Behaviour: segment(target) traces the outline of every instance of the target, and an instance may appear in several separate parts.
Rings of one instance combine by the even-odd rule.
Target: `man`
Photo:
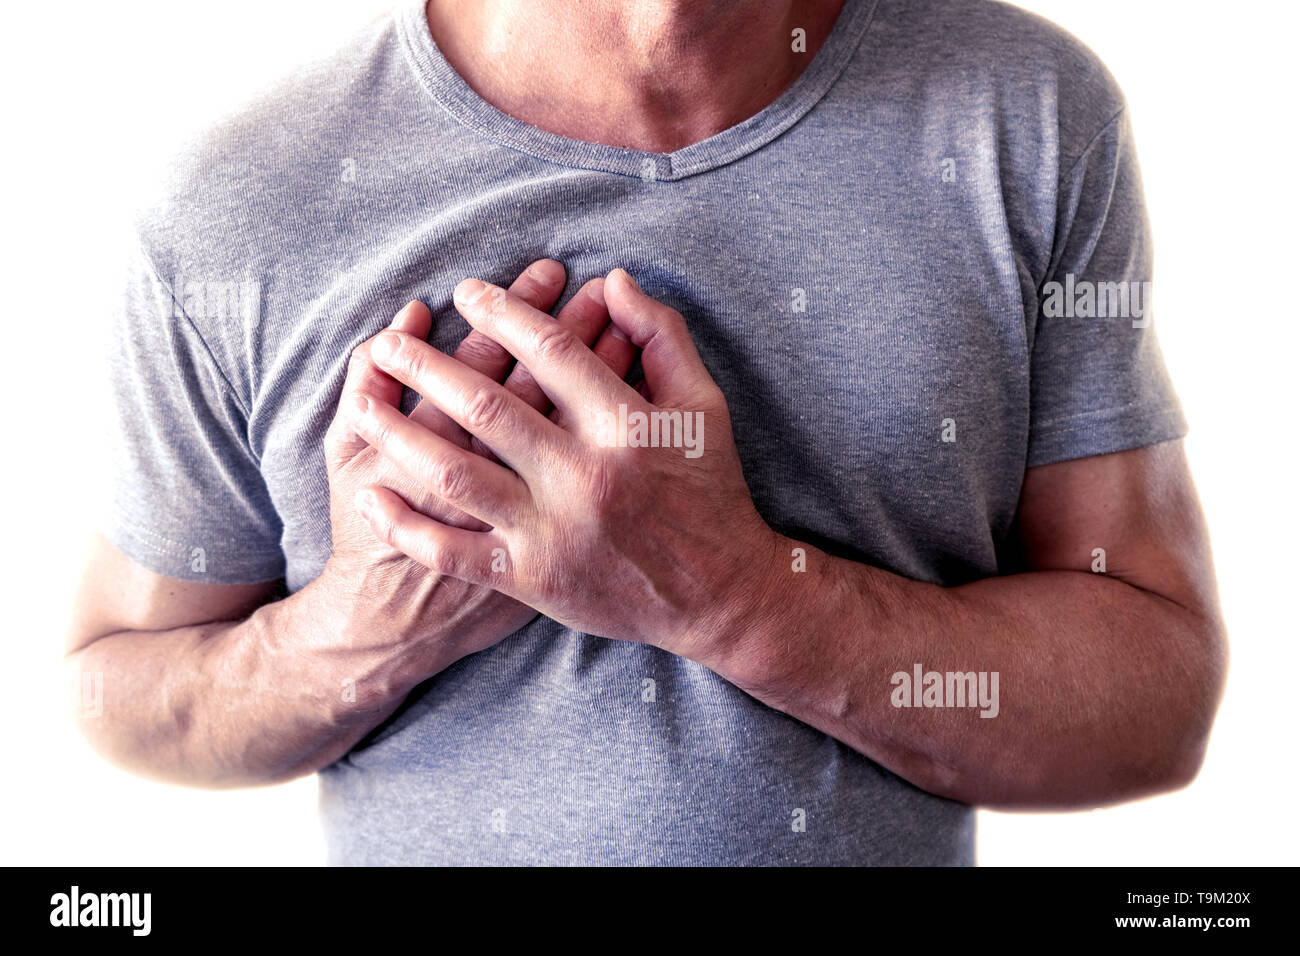
[[[1159,355],[1149,314],[1150,244],[1128,117],[1116,85],[1088,51],[1058,29],[1007,5],[961,2],[435,0],[406,8],[196,144],[142,225],[115,358],[122,437],[113,510],[80,600],[70,659],[82,672],[103,673],[103,716],[82,721],[93,743],[121,764],[167,779],[217,787],[272,782],[318,770],[331,861],[338,863],[674,863],[965,864],[973,861],[973,806],[1059,809],[1102,805],[1182,787],[1196,775],[1221,691],[1226,656],[1204,526],[1179,443],[1186,427]]]

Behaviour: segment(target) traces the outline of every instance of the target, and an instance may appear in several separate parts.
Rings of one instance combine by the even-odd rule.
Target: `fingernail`
[[[611,322],[608,327],[611,336],[622,341],[630,341],[630,337],[620,328],[615,324]]]
[[[364,416],[369,415],[372,409],[372,403],[370,398],[364,394],[357,394],[354,399],[355,407],[358,412]]]
[[[385,332],[378,335],[371,345],[371,357],[378,364],[389,364],[400,348],[401,344],[401,338],[397,333]]]
[[[464,305],[472,305],[483,295],[487,288],[487,284],[477,279],[470,278],[462,281],[455,288],[453,296],[455,302]]]
[[[538,282],[547,282],[556,277],[555,267],[560,264],[554,260],[544,259],[530,264],[524,272]]]
[[[605,299],[603,290],[604,280],[599,278],[593,280],[588,287],[588,294],[590,298],[601,306],[605,306]]]
[[[627,282],[638,292],[642,291],[640,287],[627,271],[621,268],[620,268],[613,271],[620,273],[625,277]]]
[[[396,326],[406,317],[407,317],[414,307],[418,305],[418,300],[412,300],[405,305],[394,317],[390,323],[390,327]]]

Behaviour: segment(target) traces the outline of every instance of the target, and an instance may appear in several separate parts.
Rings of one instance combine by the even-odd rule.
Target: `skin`
[[[363,395],[376,406],[397,407],[402,388],[370,361],[370,339],[353,352],[338,414],[325,438],[334,550],[320,578],[283,600],[280,582],[243,586],[208,585],[156,576],[96,538],[77,600],[69,638],[68,669],[102,676],[102,715],[87,718],[73,701],[80,727],[93,746],[112,761],[141,774],[173,782],[216,787],[274,783],[310,773],[335,761],[395,709],[414,686],[470,653],[490,646],[528,622],[537,612],[500,593],[434,574],[376,539],[350,505],[359,487],[378,480],[407,493],[409,502],[458,526],[482,527],[466,514],[423,495],[347,428],[346,413]],[[582,286],[554,321],[585,341],[621,377],[636,357],[630,342],[610,332],[599,278]],[[528,372],[495,343],[472,333],[455,352],[458,363],[490,378],[539,414],[550,412],[550,404]],[[510,289],[538,308],[551,308],[563,290],[566,273],[558,262],[535,262]],[[409,419],[473,455],[490,454],[435,408],[422,401]],[[415,301],[400,312],[390,328],[423,339],[432,324],[427,308]],[[344,698],[343,681],[353,682],[355,701]]]
[[[538,611],[591,634],[647,643],[706,665],[758,699],[835,737],[924,789],[962,801],[1009,809],[1097,806],[1180,787],[1195,776],[1222,690],[1227,656],[1204,524],[1179,442],[1028,470],[1015,528],[1024,572],[946,590],[835,557],[775,533],[754,510],[736,454],[724,398],[699,361],[680,315],[648,298],[619,270],[598,287],[604,303],[549,319],[562,277],[554,263],[506,290],[464,284],[455,304],[475,330],[452,359],[427,346],[428,310],[412,303],[386,333],[358,347],[327,443],[334,553],[318,581],[285,599],[274,584],[228,587],[181,582],[148,573],[101,541],[89,566],[70,640],[70,667],[103,674],[103,714],[80,724],[105,755],[139,772],[187,783],[221,786],[280,781],[328,766],[395,708],[410,689],[455,661],[508,635]],[[428,16],[441,50],[481,96],[520,119],[573,138],[647,150],[674,150],[731,126],[769,104],[801,71],[829,32],[840,4],[674,0],[573,4],[550,0],[432,1]],[[917,662],[937,671],[999,671],[1002,690],[1000,716],[984,721],[973,710],[894,709],[889,676]],[[703,413],[706,453],[691,460],[680,449],[616,448],[600,444],[595,413],[620,405]],[[396,411],[401,381],[425,396],[408,421]],[[621,383],[639,348],[648,384],[639,392]],[[808,54],[789,50],[793,25],[808,30]],[[1108,552],[1106,574],[1088,570],[1096,546]],[[806,572],[791,570],[795,547],[807,554]],[[340,699],[343,680],[355,681],[356,701]],[[494,570],[493,547],[506,554],[504,570]]]
[[[648,392],[644,398],[613,375],[579,341],[503,290],[470,279],[458,286],[455,305],[475,329],[499,342],[529,367],[565,417],[563,425],[547,420],[491,382],[408,335],[379,335],[372,353],[380,368],[410,386],[493,449],[500,463],[471,456],[384,408],[360,409],[354,427],[374,448],[429,491],[492,525],[488,532],[456,528],[413,510],[394,492],[378,485],[361,490],[357,504],[379,537],[439,573],[497,588],[575,630],[647,643],[704,665],[764,702],[824,731],[929,792],[968,803],[1007,809],[1067,809],[1133,799],[1185,785],[1196,775],[1223,687],[1226,653],[1204,525],[1179,442],[1030,469],[1019,509],[1019,538],[1027,571],[952,588],[925,584],[833,556],[772,531],[753,508],[732,438],[725,400],[698,357],[680,314],[642,294],[626,273],[616,269],[604,285],[611,318],[641,350]],[[890,676],[915,662],[937,671],[998,671],[1003,691],[1000,714],[990,721],[966,709],[894,708]],[[703,413],[706,452],[693,460],[679,448],[618,447],[600,435],[600,414],[623,404],[631,410]],[[1092,549],[1107,551],[1107,573],[1091,573]],[[808,571],[792,570],[796,547],[808,553]],[[494,548],[508,555],[505,570],[493,568]]]
[[[445,58],[481,97],[501,111],[541,129],[580,140],[652,152],[670,152],[705,139],[752,116],[773,102],[802,72],[830,33],[843,0],[634,0],[630,2],[574,2],[570,0],[431,0],[426,7],[431,29]],[[806,32],[806,51],[792,51],[792,31],[797,28]]]

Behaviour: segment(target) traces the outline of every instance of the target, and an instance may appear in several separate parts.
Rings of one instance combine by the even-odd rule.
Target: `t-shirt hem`
[[[116,549],[136,563],[157,574],[176,579],[227,585],[256,584],[283,579],[285,572],[283,555],[277,552],[274,556],[219,548],[209,548],[181,542],[153,531],[132,527],[119,520],[100,524],[99,530]]]

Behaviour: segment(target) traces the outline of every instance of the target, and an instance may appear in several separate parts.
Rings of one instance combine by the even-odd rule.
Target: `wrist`
[[[297,633],[329,693],[334,715],[344,721],[358,712],[389,709],[404,698],[419,683],[451,664],[455,657],[444,660],[446,643],[432,638],[430,624],[407,612],[422,603],[406,601],[406,593],[418,583],[399,584],[395,594],[393,581],[375,581],[373,573],[358,574],[331,558],[320,576],[293,596],[299,600]]]
[[[760,533],[754,535],[747,546],[738,549],[728,568],[711,591],[712,597],[707,606],[700,609],[686,633],[674,640],[658,645],[666,650],[699,663],[744,688],[749,681],[758,680],[771,655],[769,648],[775,644],[773,637],[789,633],[792,620],[797,617],[792,599],[794,587],[791,550],[799,544],[777,533],[764,524]]]

